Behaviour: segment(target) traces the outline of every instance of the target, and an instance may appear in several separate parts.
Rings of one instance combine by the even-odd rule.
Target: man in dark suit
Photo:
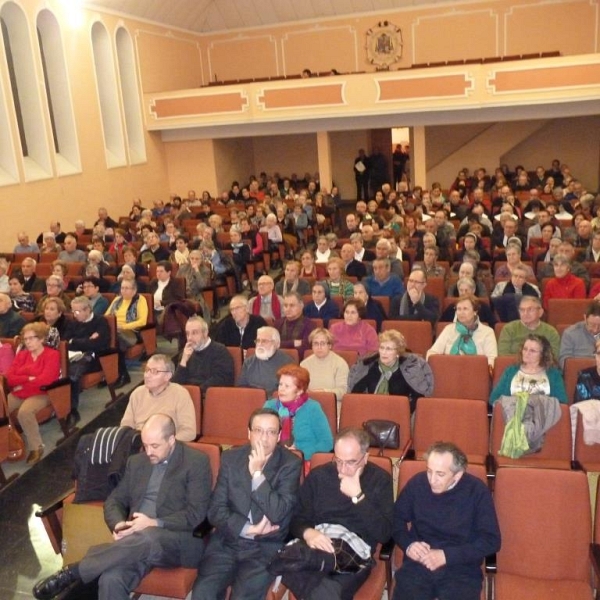
[[[36,260],[30,257],[27,257],[22,260],[20,270],[25,282],[23,286],[23,290],[28,293],[33,292],[46,292],[45,279],[37,277],[35,272],[37,265]]]
[[[211,488],[211,472],[209,460],[205,454],[176,441],[174,422],[165,414],[156,414],[148,419],[141,432],[145,452],[133,456],[129,459],[124,477],[104,504],[104,516],[115,542],[92,547],[81,561],[67,566],[60,571],[36,584],[32,594],[39,600],[50,599],[81,582],[89,583],[99,577],[99,600],[126,600],[142,579],[153,567],[196,567],[203,552],[204,541],[193,536],[193,530],[206,518]]]
[[[354,258],[354,249],[350,243],[345,243],[340,250],[341,257],[344,262],[346,275],[350,277],[357,277],[359,280],[366,276],[367,272],[366,267],[363,263]]]
[[[249,420],[249,444],[223,452],[218,480],[209,507],[209,520],[216,528],[200,566],[192,594],[192,600],[212,600],[223,597],[228,586],[232,586],[232,597],[247,600],[263,600],[272,579],[266,568],[271,559],[283,544],[287,536],[291,514],[296,502],[302,464],[300,459],[288,450],[278,445],[281,426],[278,414],[271,409],[264,408],[254,411]]]

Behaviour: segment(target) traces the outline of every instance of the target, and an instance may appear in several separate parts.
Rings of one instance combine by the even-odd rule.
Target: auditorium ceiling
[[[451,0],[264,0],[84,0],[85,5],[162,24],[172,27],[200,33],[207,33],[280,25],[286,23],[372,13],[376,19],[378,13],[382,14],[398,9],[437,4],[457,4]]]

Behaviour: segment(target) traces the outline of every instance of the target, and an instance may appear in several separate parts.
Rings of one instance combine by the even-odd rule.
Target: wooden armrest
[[[35,516],[41,518],[46,517],[50,515],[58,510],[63,507],[63,503],[66,498],[75,492],[75,487],[69,488],[69,490],[62,494],[50,504],[41,508],[35,512]]]
[[[69,378],[65,377],[63,377],[50,384],[45,386],[41,386],[40,388],[42,391],[46,391],[58,388],[66,385],[70,385],[71,382]]]

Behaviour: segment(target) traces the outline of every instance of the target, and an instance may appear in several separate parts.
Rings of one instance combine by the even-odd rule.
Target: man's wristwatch
[[[262,476],[262,470],[257,470],[253,472],[252,477],[253,478],[258,478]]]
[[[353,503],[353,504],[357,504],[363,500],[365,496],[364,492],[361,491],[358,495],[354,496],[353,495],[351,499]]]

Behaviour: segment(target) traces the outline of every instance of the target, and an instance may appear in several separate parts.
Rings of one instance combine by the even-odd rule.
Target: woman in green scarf
[[[479,299],[472,295],[461,298],[456,305],[456,315],[455,322],[446,326],[427,353],[427,359],[430,355],[437,354],[464,355],[483,355],[487,357],[489,365],[493,367],[495,359],[498,354],[497,343],[493,329],[479,321],[478,314],[480,303]]]

